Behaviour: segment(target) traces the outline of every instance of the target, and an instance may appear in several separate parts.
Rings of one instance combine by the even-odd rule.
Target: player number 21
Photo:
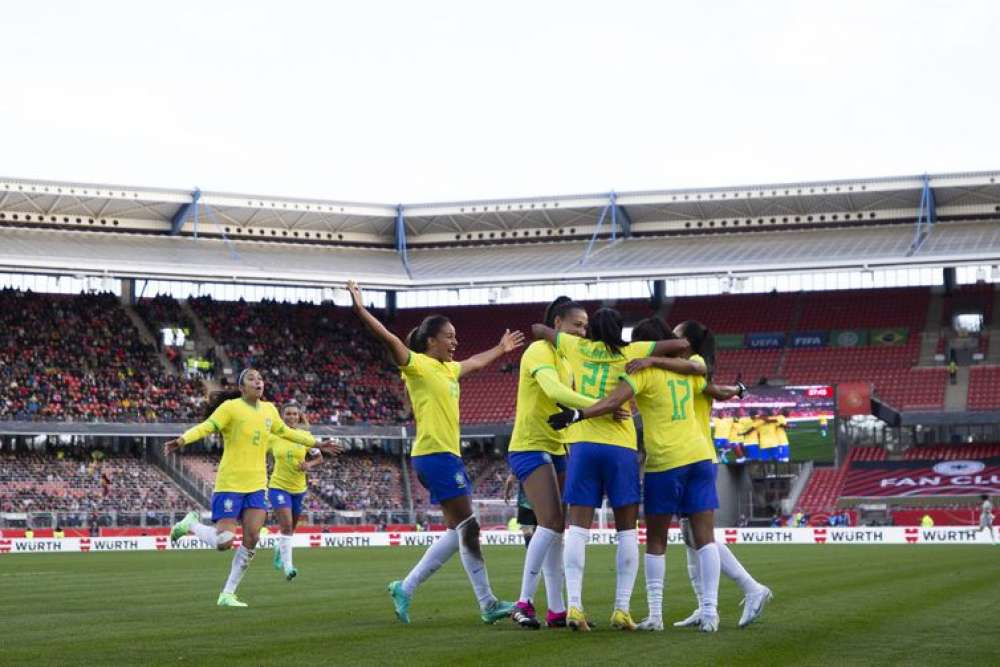
[[[606,394],[606,386],[609,370],[609,365],[590,362],[586,362],[582,365],[590,372],[581,378],[580,393],[593,398],[603,398]],[[592,389],[596,387],[596,393]]]

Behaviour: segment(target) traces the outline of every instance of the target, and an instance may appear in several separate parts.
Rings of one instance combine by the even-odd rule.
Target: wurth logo
[[[645,528],[640,528],[637,532],[638,544],[642,545],[646,544],[647,540],[647,533]]]
[[[736,543],[738,538],[738,534],[736,529],[725,529],[724,534],[724,539],[727,544],[731,544]]]
[[[85,537],[80,539],[80,552],[89,552],[91,548],[91,542],[90,538]]]
[[[317,548],[321,546],[321,534],[310,534],[309,539],[309,544],[310,548]]]
[[[914,527],[915,528],[905,528],[904,535],[906,542],[911,544],[919,542],[919,532],[918,528]]]
[[[10,552],[12,548],[12,539],[0,539],[0,554],[4,554]]]
[[[825,544],[827,541],[827,529],[823,528],[813,528],[813,538],[815,543],[821,544]]]
[[[401,542],[401,536],[398,532],[396,533],[389,533],[389,546],[399,546]]]

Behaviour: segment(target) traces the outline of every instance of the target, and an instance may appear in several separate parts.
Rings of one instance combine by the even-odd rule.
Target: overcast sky
[[[762,183],[1000,168],[999,2],[579,2],[205,2],[19,2],[3,3],[0,45],[0,177],[39,178],[393,203]]]

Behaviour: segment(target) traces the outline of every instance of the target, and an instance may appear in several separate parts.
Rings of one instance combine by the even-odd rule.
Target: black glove
[[[738,391],[737,396],[741,399],[745,397],[748,388],[741,380],[737,380],[736,385],[738,387]]]
[[[571,424],[582,420],[583,416],[582,411],[557,404],[561,411],[550,415],[547,420],[550,426],[555,430],[561,430],[567,427]]]

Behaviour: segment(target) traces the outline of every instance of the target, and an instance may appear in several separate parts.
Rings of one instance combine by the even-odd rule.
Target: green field
[[[213,603],[229,568],[229,556],[212,552],[0,555],[0,664],[234,664],[257,665],[341,664],[636,664],[723,665],[998,664],[1000,657],[992,624],[1000,591],[1000,549],[970,546],[744,546],[733,549],[751,571],[777,595],[760,622],[743,631],[737,628],[740,595],[734,585],[723,578],[720,600],[722,627],[717,636],[671,628],[660,634],[617,633],[608,628],[614,585],[614,548],[589,547],[584,600],[589,613],[602,627],[586,636],[562,630],[524,631],[506,621],[491,627],[480,624],[471,592],[457,557],[420,589],[414,599],[412,626],[397,624],[383,586],[389,579],[401,576],[422,552],[408,548],[298,550],[296,560],[302,575],[288,584],[270,567],[270,553],[262,551],[244,581],[240,595],[253,606],[247,609],[219,609]],[[694,607],[681,549],[669,550],[665,618],[676,621]],[[524,550],[510,546],[486,549],[495,590],[506,596],[516,596]],[[646,609],[641,571],[632,604],[637,620]]]
[[[833,463],[834,457],[833,424],[831,420],[826,437],[822,436],[818,420],[806,422],[796,422],[794,428],[789,429],[790,454],[793,461],[814,461],[822,463]]]

